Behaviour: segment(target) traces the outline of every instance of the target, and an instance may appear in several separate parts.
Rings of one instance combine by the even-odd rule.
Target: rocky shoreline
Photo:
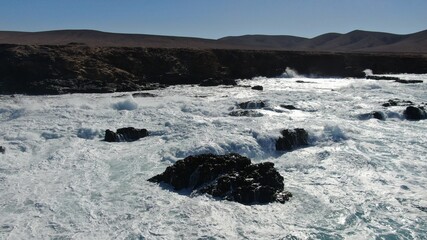
[[[288,66],[303,75],[316,76],[353,77],[364,77],[363,69],[371,69],[377,74],[394,73],[427,73],[427,56],[421,54],[371,53],[342,53],[320,52],[248,50],[213,49],[184,49],[109,47],[90,47],[83,44],[53,45],[22,45],[0,44],[0,94],[54,94],[77,93],[98,93],[145,90],[155,89],[169,85],[184,84],[233,84],[233,79],[250,78],[257,76],[271,77],[281,75]]]

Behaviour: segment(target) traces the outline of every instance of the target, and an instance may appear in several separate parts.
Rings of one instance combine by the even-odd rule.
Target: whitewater
[[[420,104],[427,101],[427,75],[399,74],[400,79],[424,79],[422,84],[402,84],[394,82],[361,79],[307,78],[302,76],[240,80],[237,87],[174,86],[149,92],[155,97],[133,97],[131,93],[89,94],[73,94],[52,96],[0,95],[0,145],[6,148],[5,154],[0,154],[0,239],[427,239],[427,120],[409,121],[403,118],[403,105],[386,108],[381,105],[394,97]],[[294,195],[286,204],[246,205],[204,196],[190,196],[165,189],[147,179],[162,172],[176,161],[191,155],[205,153],[224,154],[233,152],[249,157],[256,163],[267,161],[273,162],[284,179],[285,189]],[[305,128],[311,137],[309,146],[286,152],[275,152],[275,142],[284,128]],[[132,142],[108,143],[103,140],[105,129],[115,130],[123,127],[147,128],[151,136]],[[238,103],[260,99],[267,104],[256,117],[243,117],[229,116],[230,112],[238,109]],[[387,117],[385,121],[375,119],[361,120],[359,116],[374,111],[383,111]],[[246,86],[263,85],[264,91],[257,91]],[[294,105],[298,110],[283,109],[282,104]]]

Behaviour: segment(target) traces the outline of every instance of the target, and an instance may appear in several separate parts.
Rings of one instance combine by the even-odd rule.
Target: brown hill
[[[57,31],[33,32],[22,32],[0,31],[0,43],[28,45],[64,45],[72,43],[78,43],[85,44],[89,46],[110,47],[141,47],[164,48],[232,48],[234,47],[209,39],[183,37],[163,36],[140,34],[126,34],[112,33],[90,30],[55,30]]]
[[[333,33],[324,34],[311,39],[291,36],[249,35],[222,38],[217,40],[209,39],[185,37],[163,36],[139,34],[128,34],[110,33],[91,30],[59,30],[55,31],[35,32],[22,32],[0,31],[0,43],[30,45],[64,45],[72,43],[78,43],[85,44],[89,46],[116,47],[140,47],[163,48],[184,48],[207,49],[239,49],[272,50],[311,51],[342,52],[372,52],[427,53],[427,31],[404,35],[356,30],[345,34]]]

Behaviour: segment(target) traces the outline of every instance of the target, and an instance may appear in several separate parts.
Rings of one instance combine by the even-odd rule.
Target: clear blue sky
[[[356,29],[404,34],[411,33],[427,29],[427,0],[149,0],[49,0],[0,0],[0,30],[33,31],[39,31],[61,29],[92,29],[111,32],[138,33],[215,38],[232,35],[254,34],[291,35],[310,37],[329,32],[345,33]]]

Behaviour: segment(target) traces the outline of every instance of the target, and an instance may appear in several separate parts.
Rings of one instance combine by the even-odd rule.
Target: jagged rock
[[[359,115],[359,119],[362,120],[367,120],[373,118],[381,120],[385,120],[386,119],[386,115],[383,112],[379,111],[373,111],[373,112],[365,114],[363,114]]]
[[[257,101],[250,101],[239,103],[238,106],[242,109],[260,109],[265,107],[266,106],[265,102],[260,100],[255,100]]]
[[[234,116],[239,117],[243,116],[248,117],[262,117],[263,115],[262,113],[252,110],[237,110],[229,113],[230,116]]]
[[[275,77],[284,72],[286,67],[292,68],[304,75],[347,77],[364,77],[363,69],[372,68],[379,74],[408,72],[415,73],[424,73],[427,66],[427,59],[421,55],[394,54],[351,53],[300,51],[278,51],[227,49],[206,49],[182,48],[109,47],[105,46],[101,41],[91,45],[24,45],[0,44],[0,93],[5,94],[23,93],[28,94],[54,94],[82,92],[142,91],[159,85],[198,84],[204,79],[212,78],[223,79],[249,79],[256,76]]]
[[[164,172],[149,179],[150,182],[165,183],[170,185],[176,190],[189,189],[194,194],[208,194],[220,199],[224,199],[238,202],[244,204],[279,202],[283,203],[289,200],[292,195],[291,193],[284,191],[283,177],[276,170],[273,163],[269,162],[265,162],[257,164],[251,164],[251,160],[238,154],[219,155],[205,154],[204,155],[190,156],[182,160],[177,161],[174,165],[167,167]]]
[[[250,89],[262,91],[263,90],[263,86],[257,85],[255,86],[254,86]]]
[[[292,105],[287,105],[284,104],[280,105],[280,107],[290,110],[298,110],[298,108],[296,108],[296,107]]]
[[[396,106],[410,106],[415,104],[412,101],[396,99],[391,99],[386,103],[385,103],[381,105],[385,107]]]
[[[117,129],[117,132],[114,132],[108,129],[106,130],[105,134],[105,138],[104,140],[108,142],[128,142],[135,141],[141,138],[148,136],[148,131],[145,129],[138,129],[131,127],[126,127],[128,128],[123,128]]]
[[[285,129],[281,131],[281,133],[283,137],[280,137],[276,142],[276,150],[279,151],[290,151],[298,147],[308,145],[308,134],[304,129],[300,128],[297,128],[292,130],[290,129]]]
[[[4,154],[6,150],[5,147],[1,146],[0,147],[0,153]]]
[[[420,120],[425,119],[427,118],[427,114],[424,108],[425,107],[418,106],[420,107],[409,106],[405,109],[404,114],[405,118],[409,120]]]
[[[234,86],[238,84],[237,83],[234,79],[223,79],[213,78],[209,78],[204,80],[198,85],[203,86],[213,86],[226,85],[230,85]]]

